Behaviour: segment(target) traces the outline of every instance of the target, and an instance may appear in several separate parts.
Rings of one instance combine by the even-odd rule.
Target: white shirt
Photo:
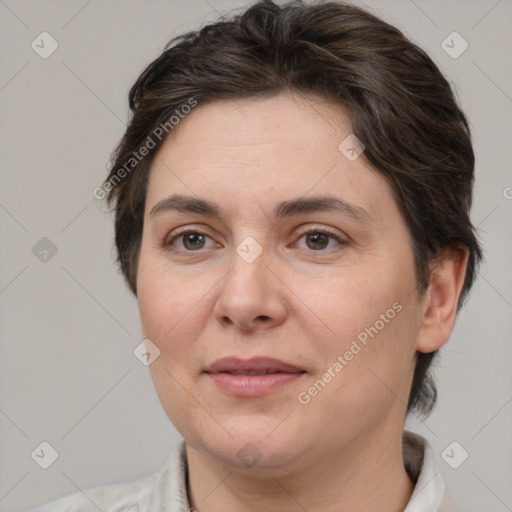
[[[32,510],[31,512],[96,512],[100,510],[104,512],[194,512],[189,503],[187,492],[187,464],[185,442],[181,441],[171,452],[163,468],[158,472],[133,480],[116,484],[96,487],[60,499]],[[403,512],[457,512],[456,508],[450,503],[445,495],[445,486],[443,478],[436,464],[431,447],[425,439],[418,435],[404,430],[403,437],[403,453],[405,466],[415,485],[410,501]]]

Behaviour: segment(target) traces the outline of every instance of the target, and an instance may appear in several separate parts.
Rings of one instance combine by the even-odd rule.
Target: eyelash
[[[330,249],[322,249],[316,250],[310,249],[310,251],[315,253],[322,252],[329,252],[339,250],[348,244],[348,241],[343,239],[337,234],[326,228],[314,228],[303,232],[299,235],[298,240],[309,234],[320,234],[325,235],[336,240],[339,245]],[[163,246],[165,248],[170,249],[176,252],[191,253],[200,252],[201,248],[195,251],[178,249],[174,248],[174,242],[185,235],[196,234],[205,236],[211,239],[207,234],[197,230],[191,229],[185,229],[176,233],[171,238],[164,241]]]

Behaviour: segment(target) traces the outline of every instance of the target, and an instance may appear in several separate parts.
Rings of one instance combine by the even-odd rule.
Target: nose
[[[235,250],[230,263],[230,269],[220,283],[220,291],[214,309],[214,314],[218,321],[225,326],[235,326],[239,329],[245,331],[260,329],[268,329],[279,325],[284,322],[287,313],[286,300],[284,292],[286,288],[281,280],[277,277],[278,272],[271,268],[271,263],[264,251],[255,261],[249,262],[243,259]]]

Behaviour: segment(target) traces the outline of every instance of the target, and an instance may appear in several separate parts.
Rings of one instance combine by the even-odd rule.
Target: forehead
[[[245,100],[226,100],[198,106],[183,119],[162,145],[151,169],[146,205],[147,215],[156,203],[171,193],[213,199],[238,215],[256,205],[261,210],[272,211],[278,202],[300,196],[334,194],[355,205],[360,205],[371,214],[378,216],[383,214],[382,210],[393,206],[394,200],[386,180],[368,164],[363,155],[355,159],[349,159],[339,146],[352,136],[350,119],[344,106],[318,97],[292,96],[283,94],[274,97]]]
[[[238,100],[222,100],[198,106],[187,116],[183,119],[163,144],[162,151],[173,145],[172,151],[185,163],[214,156],[216,163],[231,162],[232,155],[243,159],[242,163],[257,164],[256,157],[273,156],[276,160],[279,155],[299,161],[306,152],[313,156],[324,152],[335,144],[335,149],[346,136],[351,134],[351,123],[345,108],[341,105],[316,96],[280,94],[276,96]],[[195,145],[193,154],[187,151],[189,144]],[[172,144],[174,139],[180,144]]]

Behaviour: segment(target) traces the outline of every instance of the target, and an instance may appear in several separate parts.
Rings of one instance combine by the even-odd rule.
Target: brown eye
[[[182,235],[183,239],[183,243],[186,248],[190,250],[200,249],[203,248],[205,241],[204,235],[197,233],[190,233],[188,234]]]
[[[309,248],[316,250],[323,249],[328,245],[330,236],[320,232],[314,232],[306,235],[306,242]]]
[[[298,247],[317,252],[328,252],[332,250],[340,249],[348,243],[338,235],[323,228],[321,229],[313,229],[305,232],[299,237],[299,241],[304,238],[306,242],[305,247]],[[336,243],[328,247],[332,240]]]
[[[168,246],[173,246],[176,250],[184,252],[192,252],[197,251],[204,248],[207,241],[211,237],[203,233],[197,231],[193,231],[189,230],[177,234],[170,239],[165,245]]]

